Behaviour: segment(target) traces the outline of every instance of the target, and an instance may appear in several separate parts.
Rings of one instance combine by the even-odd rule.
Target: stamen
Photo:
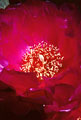
[[[59,49],[53,45],[49,45],[45,42],[42,41],[42,42],[37,45],[31,46],[30,47],[30,51],[26,51],[26,53],[25,53],[23,58],[22,59],[22,66],[21,64],[20,69],[21,71],[26,73],[27,72],[35,72],[37,76],[38,79],[42,80],[44,75],[46,77],[52,77],[50,78],[54,77],[55,74],[58,73],[59,70],[62,66],[62,62],[64,58],[59,51]]]

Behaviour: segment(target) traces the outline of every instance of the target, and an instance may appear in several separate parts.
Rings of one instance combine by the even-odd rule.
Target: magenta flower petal
[[[0,71],[1,73],[3,69],[8,66],[8,61],[2,56],[0,56]]]

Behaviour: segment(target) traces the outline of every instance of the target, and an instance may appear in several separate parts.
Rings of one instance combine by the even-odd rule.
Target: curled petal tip
[[[60,112],[70,112],[72,110],[70,109],[66,109],[64,110],[60,110]]]

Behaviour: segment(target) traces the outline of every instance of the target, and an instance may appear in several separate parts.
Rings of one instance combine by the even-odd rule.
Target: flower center
[[[43,78],[43,76],[48,77],[52,77],[50,78],[54,77],[54,75],[60,70],[58,69],[62,67],[62,62],[64,57],[62,57],[60,53],[58,48],[53,45],[49,45],[45,42],[42,41],[42,42],[37,45],[31,46],[30,45],[30,49],[29,53],[26,49],[26,52],[22,58],[22,63],[20,69],[21,71],[26,72],[35,72],[38,79],[39,78],[41,81]]]

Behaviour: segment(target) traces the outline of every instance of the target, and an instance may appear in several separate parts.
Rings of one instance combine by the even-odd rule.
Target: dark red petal
[[[45,110],[46,113],[55,112],[66,112],[66,113],[70,112],[75,109],[79,107],[79,103],[76,101],[74,102],[73,102],[61,107],[59,107],[58,103],[54,103],[53,105],[46,105]]]
[[[70,96],[71,96],[74,91],[74,88],[72,86],[65,84],[59,84],[61,85],[56,85],[54,90],[55,90],[53,97],[54,99],[54,103],[52,105],[48,105],[45,107],[45,111],[47,112],[51,112],[55,111],[60,112],[69,112],[76,108],[78,106],[78,102],[76,101],[75,101],[71,103],[68,101]]]
[[[71,101],[76,100],[81,101],[81,83],[75,90],[71,97],[70,96],[69,101]]]
[[[57,101],[57,103],[61,106],[66,105],[68,102],[69,97],[71,96],[74,91],[74,90],[73,86],[65,84],[58,84],[60,85],[56,85],[55,88],[55,92],[54,96],[53,96],[55,101]]]
[[[74,118],[71,120],[78,120],[80,118],[81,120],[81,105],[79,105],[79,107],[71,112],[68,116],[68,119],[67,120],[71,118]]]
[[[17,72],[12,70],[13,71],[8,71],[4,69],[2,72],[1,74],[0,72],[0,80],[7,84],[11,86],[16,90],[17,94],[23,95],[23,94],[27,89],[32,88],[37,88],[38,86],[38,82],[35,74],[33,73],[28,73],[24,74],[26,73]]]

